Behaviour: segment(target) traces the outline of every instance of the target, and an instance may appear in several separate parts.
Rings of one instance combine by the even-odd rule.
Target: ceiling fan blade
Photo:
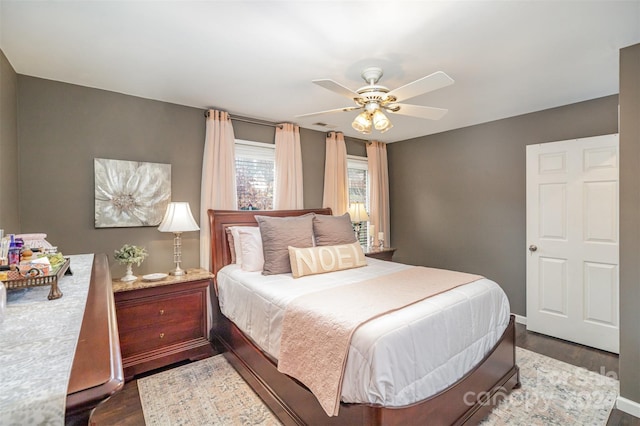
[[[332,80],[328,79],[318,79],[316,80],[312,80],[312,82],[324,88],[346,97],[352,100],[361,96],[356,92]]]
[[[346,112],[356,110],[363,108],[363,107],[354,106],[352,107],[346,107],[329,110],[299,115],[294,116],[297,118],[314,116],[323,114],[339,112]]]
[[[415,117],[425,119],[438,120],[444,116],[448,111],[447,109],[432,107],[422,106],[407,104],[393,104],[392,107],[400,107],[400,109],[396,111],[388,110],[390,113]]]
[[[398,102],[432,91],[445,87],[454,83],[454,80],[445,73],[441,71],[438,71],[429,75],[414,81],[391,91],[387,94],[390,96],[395,96]]]

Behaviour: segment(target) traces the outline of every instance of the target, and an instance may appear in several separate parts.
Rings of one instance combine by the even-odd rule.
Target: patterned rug
[[[147,425],[281,425],[277,419],[235,371],[222,355],[213,357],[140,379],[137,381],[145,419]],[[520,367],[522,388],[511,393],[490,415],[482,424],[483,426],[522,425],[605,425],[618,393],[618,381],[606,376],[564,363],[524,349],[517,348],[517,362]]]
[[[522,425],[538,425],[542,426],[559,425],[586,425],[601,426],[606,425],[611,410],[619,393],[619,383],[616,379],[572,365],[517,347],[516,358],[520,371],[521,388],[514,391],[501,402],[481,424],[485,426]]]

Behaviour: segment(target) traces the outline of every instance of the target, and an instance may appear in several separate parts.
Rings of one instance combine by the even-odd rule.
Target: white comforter
[[[496,283],[486,278],[456,288],[364,324],[354,332],[347,361],[342,390],[342,402],[382,404],[391,407],[399,407],[422,400],[453,384],[480,362],[497,341],[508,325],[510,309],[506,295]],[[299,295],[363,280],[401,270],[410,266],[368,258],[368,266],[360,268],[294,279],[290,274],[264,276],[259,272],[246,272],[236,265],[225,266],[217,275],[221,311],[260,347],[273,357],[278,358],[282,321],[286,305]]]

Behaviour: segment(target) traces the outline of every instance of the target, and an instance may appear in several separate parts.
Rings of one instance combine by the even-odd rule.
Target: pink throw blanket
[[[293,300],[286,308],[283,324],[278,365],[278,370],[295,378],[305,384],[317,398],[327,414],[332,417],[338,414],[343,376],[352,335],[359,326],[377,317],[413,304],[432,296],[483,278],[477,275],[424,267],[413,267],[408,269],[368,280],[301,296]]]

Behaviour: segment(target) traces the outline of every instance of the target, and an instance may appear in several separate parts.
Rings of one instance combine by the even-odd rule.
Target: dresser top
[[[63,297],[48,301],[49,286],[36,287],[12,290],[7,293],[7,307],[4,320],[0,325],[0,354],[2,377],[2,386],[0,390],[0,424],[47,424],[60,425],[64,424],[67,389],[91,279],[94,254],[70,256],[73,275],[65,275],[58,281]]]
[[[168,275],[167,277],[161,280],[153,281],[146,281],[140,276],[134,281],[124,282],[119,279],[112,279],[112,285],[114,293],[150,288],[186,282],[213,279],[213,274],[205,269],[195,268],[192,269],[187,269],[185,275],[179,276]]]

